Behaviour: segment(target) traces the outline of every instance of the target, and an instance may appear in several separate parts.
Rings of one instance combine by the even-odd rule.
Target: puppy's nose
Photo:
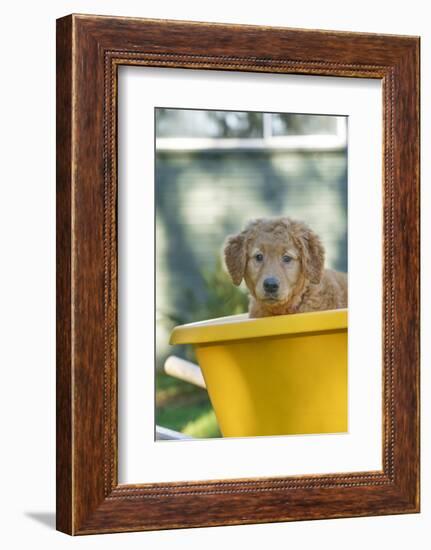
[[[277,278],[275,277],[269,277],[263,280],[263,287],[266,292],[270,293],[274,293],[278,291],[279,287],[279,282]]]

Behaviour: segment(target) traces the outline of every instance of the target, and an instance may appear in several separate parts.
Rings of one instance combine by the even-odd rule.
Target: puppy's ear
[[[305,273],[310,282],[314,284],[320,283],[323,274],[324,268],[325,253],[324,248],[318,236],[308,228],[306,228],[301,236],[302,260]]]
[[[226,267],[233,282],[236,286],[239,286],[244,276],[246,261],[245,240],[245,236],[244,232],[239,234],[230,236],[226,239],[224,247],[224,258]]]

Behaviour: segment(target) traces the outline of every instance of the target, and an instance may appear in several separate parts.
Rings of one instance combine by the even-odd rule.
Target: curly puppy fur
[[[250,293],[249,313],[250,317],[259,317],[342,308],[347,307],[347,277],[345,273],[324,269],[324,248],[319,238],[305,223],[284,217],[273,219],[257,219],[250,222],[245,229],[238,234],[229,236],[224,245],[225,264],[234,284],[238,286],[244,278]]]

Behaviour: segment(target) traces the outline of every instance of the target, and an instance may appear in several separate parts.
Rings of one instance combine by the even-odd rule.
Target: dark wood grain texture
[[[57,366],[56,389],[56,436],[57,440],[56,455],[57,470],[56,483],[56,516],[57,528],[68,533],[72,532],[72,510],[73,506],[72,483],[72,364],[72,323],[72,296],[71,273],[72,252],[71,248],[72,220],[71,186],[72,182],[72,121],[71,117],[72,95],[72,28],[68,20],[62,19],[57,22],[57,85],[56,89],[57,113],[56,145],[57,149],[56,176],[57,183],[56,202],[57,219],[56,244],[57,271],[56,290],[56,318]]]
[[[411,37],[300,30],[277,28],[87,16],[68,16],[57,21],[57,512],[57,529],[70,534],[77,534],[327,518],[417,512],[419,508],[419,86],[419,38]],[[289,477],[130,485],[118,485],[117,466],[117,265],[116,205],[117,195],[117,69],[120,64],[274,73],[307,74],[381,79],[383,84],[384,124],[383,194],[384,198],[383,335],[383,471]]]

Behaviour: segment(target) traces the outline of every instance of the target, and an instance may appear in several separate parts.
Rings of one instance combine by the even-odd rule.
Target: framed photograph
[[[78,15],[71,15],[57,20],[57,529],[71,535],[419,512],[419,37]]]

